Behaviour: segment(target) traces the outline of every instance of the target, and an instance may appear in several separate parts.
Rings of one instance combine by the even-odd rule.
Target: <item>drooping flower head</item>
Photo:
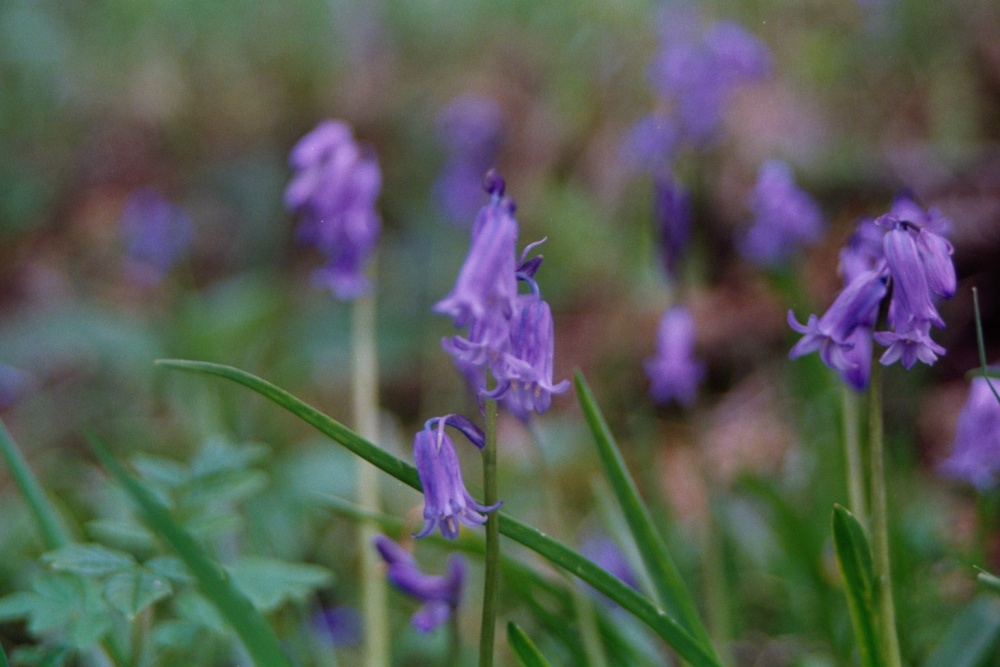
[[[411,622],[415,629],[423,633],[429,633],[447,621],[454,613],[460,603],[465,577],[465,563],[461,556],[453,555],[448,562],[446,572],[443,576],[427,575],[420,570],[415,558],[398,544],[384,535],[379,535],[374,538],[374,545],[387,565],[387,577],[390,583],[398,589],[416,600],[422,605],[412,617]]]
[[[528,419],[531,413],[542,413],[550,407],[552,394],[567,391],[569,382],[553,383],[554,336],[551,309],[541,297],[535,276],[542,262],[541,256],[529,257],[529,253],[542,241],[529,244],[518,260],[515,251],[518,228],[513,201],[504,196],[504,181],[492,170],[487,175],[484,185],[492,200],[480,212],[473,226],[471,246],[452,291],[433,307],[436,312],[451,316],[456,327],[467,327],[467,333],[444,338],[441,343],[478,397],[501,400],[503,405],[522,420]],[[530,294],[518,294],[518,282],[529,285]],[[495,379],[497,385],[487,388],[488,373]]]
[[[337,298],[351,300],[363,295],[371,288],[364,274],[366,262],[374,249],[380,234],[381,222],[375,206],[381,187],[381,172],[374,154],[356,142],[348,125],[342,121],[326,120],[298,141],[290,153],[289,162],[295,173],[285,192],[285,205],[302,219],[297,234],[299,241],[315,247],[326,257],[326,265],[315,273],[316,281],[333,291]]]
[[[968,398],[958,418],[952,453],[940,466],[941,473],[952,478],[967,481],[981,490],[995,486],[1000,476],[1000,405],[985,378],[977,377],[972,382]],[[991,377],[994,388],[1000,391],[1000,381]]]
[[[449,415],[429,420],[423,429],[416,434],[413,446],[415,463],[423,489],[425,503],[423,513],[425,524],[416,537],[424,537],[439,528],[444,538],[455,539],[458,535],[460,523],[470,526],[481,525],[487,521],[485,514],[498,508],[500,503],[489,506],[481,505],[472,498],[465,487],[453,442],[445,430],[446,425],[453,426],[462,432],[473,444],[482,449],[484,443],[481,431],[469,420],[459,415]]]
[[[931,326],[945,326],[934,304],[935,297],[951,298],[956,288],[956,277],[951,258],[952,246],[942,235],[950,226],[950,222],[933,209],[926,212],[909,197],[896,199],[889,213],[874,220],[862,220],[840,255],[840,273],[846,285],[829,310],[820,318],[810,315],[806,325],[800,325],[789,311],[789,326],[805,336],[790,350],[791,359],[818,350],[825,364],[838,371],[849,385],[859,390],[868,384],[870,362],[866,362],[873,341],[887,348],[879,360],[885,366],[899,361],[908,370],[919,360],[931,366],[946,350],[930,338]],[[887,310],[888,331],[874,331],[880,305],[891,294]]]
[[[695,338],[694,320],[689,311],[683,306],[675,306],[664,313],[660,321],[657,335],[655,356],[646,360],[645,369],[651,383],[650,392],[656,402],[663,403],[673,400],[689,407],[695,400],[698,385],[704,374],[704,366],[694,358]]]
[[[347,606],[338,606],[321,610],[312,616],[312,627],[321,640],[337,647],[346,647],[358,644],[361,640],[363,619],[361,614],[356,608]]]
[[[816,242],[823,234],[822,214],[816,202],[805,192],[796,186],[792,172],[788,165],[782,161],[772,160],[761,166],[751,203],[755,219],[740,243],[740,251],[747,258],[762,266],[774,266],[783,262],[795,251],[802,247]]]
[[[439,114],[437,126],[438,134],[448,153],[445,165],[435,185],[435,196],[445,213],[453,222],[461,223],[471,218],[482,204],[481,177],[495,160],[500,147],[503,128],[503,115],[499,106],[492,98],[481,95],[464,95],[450,102]]]
[[[128,199],[122,211],[120,224],[126,247],[126,269],[131,279],[143,287],[150,287],[160,283],[173,266],[188,248],[193,236],[193,227],[187,215],[158,192],[150,188],[137,189]]]

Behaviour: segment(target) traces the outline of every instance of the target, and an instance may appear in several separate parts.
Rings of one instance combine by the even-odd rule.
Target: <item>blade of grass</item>
[[[992,657],[995,661],[996,648],[1000,640],[1000,609],[995,599],[981,596],[975,599],[953,620],[940,643],[924,663],[924,667],[976,667],[993,664]]]
[[[870,544],[862,526],[855,516],[844,507],[835,504],[832,519],[833,536],[838,565],[845,584],[845,588],[852,624],[857,642],[862,667],[878,667],[882,664],[880,656],[880,645],[876,620],[877,608],[875,593],[875,578]]]
[[[525,667],[550,667],[550,663],[545,658],[532,641],[515,622],[509,621],[507,627],[507,633],[508,643],[520,662]]]
[[[719,667],[720,663],[714,652],[692,636],[681,624],[645,597],[582,555],[530,526],[498,510],[500,533],[543,556],[557,566],[574,575],[611,599],[648,626],[694,666]],[[250,373],[226,365],[186,360],[157,360],[157,365],[167,368],[221,377],[245,386],[287,410],[349,450],[414,489],[422,491],[416,469],[353,432],[335,420],[305,403],[288,392]]]
[[[687,589],[663,539],[657,530],[632,478],[603,416],[581,371],[577,370],[573,376],[578,398],[586,420],[595,439],[604,471],[621,508],[661,603],[675,614],[686,630],[702,643],[708,653],[715,654],[707,630],[699,617],[691,595]]]
[[[67,545],[73,540],[68,529],[55,508],[47,498],[41,485],[21,453],[2,420],[0,420],[0,452],[9,468],[16,484],[25,499],[42,535],[47,550],[54,550]]]
[[[1000,377],[1000,372],[994,369],[990,369],[987,365],[984,340],[978,296],[978,291],[975,286],[972,289],[978,353],[981,366],[981,375],[985,379],[995,398],[1000,402],[1000,394],[994,386],[990,377]]]
[[[291,667],[291,663],[282,651],[274,631],[257,611],[201,546],[176,520],[167,508],[151,492],[124,469],[101,442],[89,435],[86,440],[90,449],[141,510],[149,526],[169,545],[176,551],[198,583],[201,589],[236,632],[257,667]]]

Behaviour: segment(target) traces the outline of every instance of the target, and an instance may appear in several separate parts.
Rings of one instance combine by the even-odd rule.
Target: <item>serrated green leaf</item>
[[[232,470],[193,479],[181,492],[178,497],[179,504],[185,507],[199,507],[207,504],[222,503],[236,503],[251,497],[267,487],[269,479],[267,474],[258,470]]]
[[[203,625],[187,620],[170,619],[157,624],[152,633],[152,642],[158,649],[165,650],[187,648],[194,644],[203,630]]]
[[[192,583],[193,579],[181,560],[172,556],[158,556],[148,560],[142,565],[148,570],[156,575],[177,583]]]
[[[865,667],[878,667],[882,665],[878,628],[874,570],[870,544],[863,528],[851,512],[839,505],[835,505],[832,518],[834,544],[839,568],[844,581],[852,624],[857,642],[861,665]]]
[[[71,572],[87,576],[103,576],[135,568],[138,564],[130,554],[105,547],[99,544],[88,543],[86,544],[72,544],[42,555],[41,559],[56,570]]]
[[[221,473],[245,469],[264,460],[269,455],[269,448],[262,443],[248,443],[234,444],[222,437],[215,436],[206,440],[196,454],[191,463],[191,474],[195,477],[208,477]]]
[[[149,551],[154,549],[157,544],[156,536],[147,528],[138,522],[127,519],[118,519],[104,518],[94,520],[87,523],[88,532],[93,536],[103,541],[112,543],[125,548]]]
[[[254,663],[259,667],[288,667],[290,662],[283,652],[274,631],[246,598],[223,573],[218,564],[213,561],[203,548],[177,521],[168,509],[142,484],[127,473],[102,444],[90,436],[86,441],[92,451],[139,507],[150,526],[175,550],[197,581],[200,588],[237,633]]]
[[[507,633],[508,643],[523,667],[550,667],[550,663],[545,658],[532,641],[517,624],[511,621],[507,626]]]
[[[633,537],[662,604],[671,611],[690,634],[700,641],[707,652],[714,655],[714,649],[706,629],[699,616],[693,600],[662,537],[657,530],[632,478],[602,414],[581,372],[577,370],[573,376],[579,402],[597,445],[602,467],[621,508]]]
[[[261,556],[246,556],[226,568],[238,588],[243,591],[260,611],[271,612],[287,601],[307,599],[316,590],[332,583],[333,579],[332,572],[317,565],[294,563]]]
[[[36,603],[37,594],[22,591],[8,595],[0,599],[0,622],[9,622],[26,618],[30,615]]]
[[[184,465],[174,460],[142,453],[137,453],[130,458],[130,462],[138,474],[146,481],[161,485],[171,489],[179,486],[189,479],[190,473]]]
[[[57,637],[78,649],[86,649],[95,645],[112,627],[108,608],[101,599],[95,580],[64,572],[42,572],[32,582],[33,592],[21,592],[0,600],[0,618],[11,620],[18,618],[26,619],[29,632],[38,637],[49,636]]]
[[[161,577],[142,567],[137,567],[129,571],[117,573],[107,579],[104,589],[104,597],[113,607],[127,616],[130,620],[135,618],[143,609],[168,596],[174,591],[166,577]]]
[[[972,601],[951,623],[943,639],[925,663],[923,667],[978,667],[991,664],[990,660],[995,656],[997,646],[1000,641],[1000,604],[994,599],[982,596]]]
[[[205,598],[192,590],[188,590],[177,595],[173,600],[173,606],[178,616],[185,620],[207,629],[219,635],[225,635],[230,631],[226,622],[215,607]]]
[[[72,649],[63,645],[40,645],[36,646],[25,646],[19,647],[11,654],[15,664],[25,667],[61,667],[66,664],[73,653]]]
[[[557,566],[579,578],[612,600],[647,625],[695,667],[719,667],[720,663],[713,651],[707,651],[701,642],[696,640],[674,619],[648,599],[581,554],[530,526],[498,510],[500,533],[534,551]],[[156,364],[169,368],[221,377],[245,386],[289,411],[356,455],[418,491],[422,489],[415,467],[389,453],[282,389],[258,377],[235,368],[218,364],[181,360],[158,360]]]

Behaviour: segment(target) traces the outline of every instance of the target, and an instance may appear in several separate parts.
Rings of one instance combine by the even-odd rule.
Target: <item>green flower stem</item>
[[[877,358],[873,358],[869,394],[869,458],[871,482],[871,527],[873,542],[874,571],[883,649],[887,667],[901,667],[902,663],[896,627],[890,567],[886,481],[885,477],[882,408],[882,368]]]
[[[482,618],[479,651],[479,667],[492,667],[493,660],[499,577],[500,546],[499,541],[499,517],[495,511],[488,514],[485,529],[486,540],[485,575]],[[496,503],[498,499],[497,484],[497,428],[498,408],[496,399],[486,399],[485,404],[486,427],[485,432],[485,445],[483,451],[483,470],[484,504],[488,506]]]
[[[29,508],[42,535],[46,548],[52,550],[62,547],[72,542],[72,538],[68,529],[51,503],[46,497],[42,487],[27,463],[3,422],[0,419],[0,452]]]
[[[358,433],[371,441],[378,441],[378,368],[376,338],[376,306],[374,297],[366,296],[354,301],[352,316],[352,403],[354,422]],[[372,544],[377,531],[372,525],[363,522],[359,527],[359,550],[361,573],[362,610],[364,618],[364,664],[373,667],[386,667],[390,662],[390,639],[388,617],[387,586],[379,557]],[[379,471],[366,461],[358,459],[356,463],[356,480],[358,504],[367,510],[378,511],[380,506]]]
[[[853,514],[863,525],[867,523],[868,515],[868,505],[865,490],[865,475],[859,430],[859,402],[857,394],[847,384],[842,384],[842,401],[843,433],[847,471],[848,493],[850,509]]]

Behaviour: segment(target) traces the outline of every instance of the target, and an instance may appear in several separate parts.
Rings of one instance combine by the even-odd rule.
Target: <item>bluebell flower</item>
[[[887,349],[880,359],[880,363],[887,365],[900,361],[905,368],[910,369],[918,360],[932,366],[939,356],[945,354],[945,349],[930,338],[930,321],[918,321],[910,319],[906,328],[898,328],[894,331],[884,331],[874,333],[874,340]]]
[[[940,470],[945,476],[966,481],[981,489],[995,486],[1000,472],[1000,405],[985,378],[978,377],[972,380],[968,398],[959,415],[951,455],[940,465]],[[1000,389],[997,379],[993,378],[994,388]]]
[[[492,312],[499,312],[508,317],[512,311],[514,299],[517,293],[516,260],[515,250],[518,231],[513,202],[504,196],[504,185],[502,180],[491,180],[487,186],[492,200],[480,211],[474,224],[470,249],[452,291],[433,307],[434,311],[451,316],[456,327],[463,327],[475,320],[480,320]]]
[[[126,246],[126,269],[133,281],[148,288],[159,283],[188,248],[193,236],[193,227],[187,215],[158,192],[150,188],[137,189],[128,199],[122,211],[120,223]]]
[[[425,524],[416,537],[424,537],[440,527],[442,535],[449,539],[456,539],[460,523],[471,526],[481,525],[487,521],[485,514],[496,509],[501,503],[485,506],[475,501],[468,492],[464,484],[458,459],[453,442],[444,429],[455,421],[448,416],[429,421],[415,436],[413,446],[415,463],[423,489],[425,503],[423,513]],[[481,449],[483,441],[470,438],[471,442]]]
[[[554,331],[550,306],[536,294],[526,294],[517,297],[509,328],[509,350],[500,356],[492,370],[498,386],[486,395],[493,398],[501,398],[503,404],[510,412],[523,421],[527,421],[532,412],[542,414],[550,407],[552,394],[564,393],[570,386],[566,380],[553,384]]]
[[[445,576],[428,575],[422,572],[413,556],[399,545],[384,535],[379,535],[374,538],[374,544],[387,566],[387,577],[390,583],[398,589],[421,603],[421,606],[411,619],[412,625],[420,632],[428,634],[446,622],[454,613],[460,603],[465,579],[465,563],[461,556],[454,555],[449,559]]]
[[[814,243],[821,237],[824,230],[821,211],[815,201],[806,193],[796,186],[792,172],[786,163],[773,159],[762,166],[753,193],[751,204],[754,215],[753,223],[739,244],[741,253],[749,259],[763,266],[773,266],[784,261],[799,248]]]
[[[323,640],[337,647],[346,647],[358,644],[361,640],[363,619],[359,611],[352,607],[344,606],[323,609],[314,615],[312,619],[312,624],[315,631]]]
[[[649,171],[655,174],[664,174],[668,172],[681,139],[675,123],[668,115],[660,113],[653,113],[645,116],[628,130],[621,147],[621,154],[628,166],[639,171]]]
[[[381,172],[374,154],[356,142],[348,125],[340,121],[325,120],[302,138],[291,150],[289,161],[295,173],[285,191],[285,206],[301,217],[297,235],[298,241],[313,246],[325,256],[326,264],[314,274],[318,283],[330,289],[341,300],[357,299],[371,289],[370,283],[364,274],[366,262],[374,250],[381,232],[381,223],[375,205],[381,189]]]
[[[601,534],[593,534],[584,539],[580,547],[580,553],[585,556],[633,589],[639,590],[639,583],[637,574],[626,556],[614,541],[605,535]]]
[[[675,306],[664,313],[660,321],[657,335],[655,356],[646,360],[645,371],[651,382],[650,393],[655,401],[663,403],[674,400],[686,406],[692,405],[696,396],[697,388],[704,375],[704,365],[694,359],[695,337],[694,319],[684,306]]]
[[[845,246],[840,250],[838,271],[844,284],[848,284],[861,273],[884,269],[885,261],[883,249],[883,239],[885,231],[870,218],[864,218],[858,222],[854,232],[850,236]]]
[[[660,255],[667,275],[676,277],[680,260],[686,249],[690,239],[692,215],[690,196],[677,181],[671,178],[657,177],[654,182],[655,194],[655,210],[658,232]]]

